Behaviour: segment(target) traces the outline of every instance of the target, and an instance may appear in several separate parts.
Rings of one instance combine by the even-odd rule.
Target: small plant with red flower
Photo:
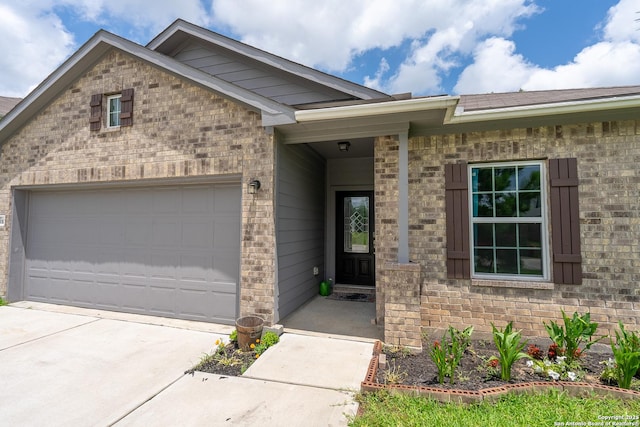
[[[554,349],[556,357],[560,355],[566,356],[569,364],[578,358],[593,345],[606,337],[603,336],[593,340],[593,336],[597,330],[598,324],[590,321],[590,312],[580,315],[575,311],[571,317],[567,316],[565,312],[561,310],[563,321],[562,325],[550,320],[549,324],[543,322],[545,328],[550,338],[557,347]],[[550,353],[548,358],[552,359],[552,354]]]
[[[527,354],[528,354],[530,358],[537,360],[542,360],[544,357],[543,351],[536,345],[534,344],[530,344],[527,349]]]
[[[430,356],[436,367],[438,372],[437,377],[440,384],[444,384],[444,378],[448,375],[450,384],[454,384],[455,375],[455,371],[464,353],[470,342],[470,336],[473,329],[469,327],[462,332],[450,326],[448,330],[443,336],[442,341],[435,341],[431,349]]]

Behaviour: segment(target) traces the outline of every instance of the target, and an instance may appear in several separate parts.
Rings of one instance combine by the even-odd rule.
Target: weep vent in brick
[[[467,163],[445,164],[446,215],[447,257],[447,274],[449,278],[465,279],[470,278],[469,220],[468,197],[468,180]]]
[[[577,159],[573,158],[549,159],[551,214],[553,245],[553,279],[556,284],[581,284],[582,278],[578,199],[578,186]]]

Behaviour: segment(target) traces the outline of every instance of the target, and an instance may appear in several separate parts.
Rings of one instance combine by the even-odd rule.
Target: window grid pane
[[[120,126],[121,101],[120,96],[119,95],[115,97],[110,97],[108,101],[108,109],[109,107],[108,116],[108,127],[115,127]]]
[[[542,230],[543,225],[542,194],[540,178],[541,164],[521,164],[515,165],[471,167],[471,194],[470,201],[472,205],[472,240],[474,259],[474,274],[517,276],[522,275],[544,277]]]

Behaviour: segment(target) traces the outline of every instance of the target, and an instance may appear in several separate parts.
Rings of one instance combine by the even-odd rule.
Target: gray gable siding
[[[249,58],[213,45],[207,46],[195,40],[190,40],[172,55],[176,60],[214,76],[277,102],[287,105],[293,105],[354,99],[353,97],[344,93],[315,83],[257,62]]]
[[[278,297],[279,318],[285,317],[318,292],[318,284],[325,276],[324,259],[324,214],[325,198],[324,193],[325,183],[324,179],[325,169],[324,161],[306,145],[288,145],[278,144],[277,219]],[[313,276],[313,267],[319,267],[319,276]]]

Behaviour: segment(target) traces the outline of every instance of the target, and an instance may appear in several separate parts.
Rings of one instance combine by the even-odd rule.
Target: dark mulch
[[[433,342],[423,341],[423,351],[418,354],[409,354],[401,349],[385,346],[383,350],[387,359],[387,369],[377,371],[377,383],[386,384],[385,373],[390,369],[398,373],[406,373],[406,377],[401,384],[419,386],[438,387],[447,389],[476,390],[502,386],[508,384],[499,378],[499,366],[497,370],[497,377],[490,374],[487,368],[487,362],[491,356],[499,356],[493,341],[478,339],[472,339],[470,344],[457,368],[454,384],[450,385],[447,376],[444,384],[440,385],[437,380],[437,370],[429,354]],[[600,362],[608,360],[613,355],[608,347],[600,344],[594,346],[582,355],[580,359],[585,376],[581,381],[597,384],[601,384],[599,377],[604,368]],[[513,364],[511,384],[538,381],[551,381],[534,373],[532,369],[526,366],[526,359],[521,359]],[[538,340],[529,340],[529,344],[535,344],[546,354],[550,344],[549,340],[540,339]]]
[[[227,357],[215,359],[212,355],[203,356],[201,362],[184,373],[186,374],[192,374],[196,371],[228,376],[239,376],[246,371],[256,359],[256,353],[253,351],[240,351],[233,342],[225,346],[224,351]],[[231,365],[223,362],[231,360],[238,362]]]

